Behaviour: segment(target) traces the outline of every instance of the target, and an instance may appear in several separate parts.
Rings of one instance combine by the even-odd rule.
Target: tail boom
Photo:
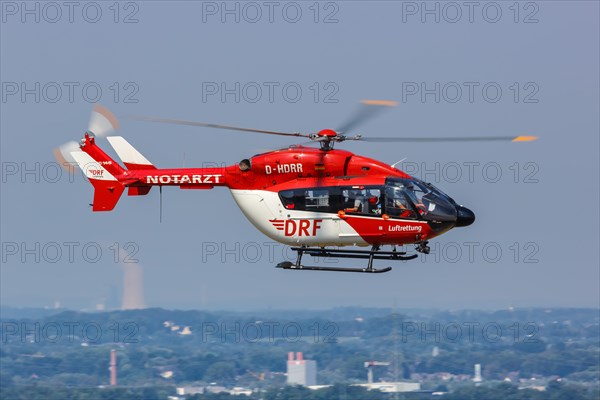
[[[80,145],[81,150],[70,153],[94,187],[94,200],[92,206],[93,211],[112,211],[126,187],[130,196],[139,196],[148,194],[152,186],[178,186],[182,189],[211,189],[216,186],[228,186],[227,177],[229,168],[236,167],[209,168],[158,169],[122,138],[109,140],[128,168],[126,170],[95,144],[95,137],[86,134]]]

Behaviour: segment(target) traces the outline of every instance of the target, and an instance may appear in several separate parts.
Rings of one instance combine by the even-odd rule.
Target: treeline
[[[298,386],[279,388],[273,388],[247,396],[236,396],[225,393],[214,394],[210,393],[185,396],[187,400],[339,400],[384,400],[388,399],[407,400],[429,400],[433,398],[430,393],[383,393],[376,391],[368,391],[362,387],[343,385],[337,385],[317,390],[313,390]],[[17,388],[1,388],[0,393],[0,398],[10,400],[165,400],[170,396],[176,395],[174,387],[114,388],[69,388],[34,386]],[[504,383],[488,386],[473,386],[463,387],[443,396],[443,400],[597,400],[600,396],[598,386],[593,388],[558,382],[552,382],[544,392],[532,389],[520,389],[515,385]]]
[[[372,310],[346,309],[335,312],[317,313],[315,318],[306,318],[306,313],[282,315],[254,315],[247,313],[210,313],[198,311],[171,311],[158,309],[89,314],[68,311],[38,319],[2,319],[2,345],[0,349],[0,383],[4,386],[56,385],[90,387],[107,384],[110,349],[117,349],[119,383],[126,386],[165,385],[204,385],[216,381],[219,385],[258,388],[283,386],[288,352],[304,352],[306,358],[318,361],[318,384],[357,383],[366,381],[365,360],[391,361],[391,367],[378,367],[375,373],[378,380],[410,379],[413,374],[436,374],[442,372],[466,376],[473,375],[473,364],[482,364],[484,381],[502,380],[510,374],[512,379],[539,377],[562,377],[574,381],[599,383],[600,335],[597,310],[586,309],[564,310],[535,310],[491,312],[472,311],[423,313],[414,315],[374,313],[369,317]],[[191,335],[181,335],[185,327],[190,327]],[[99,337],[97,341],[85,341],[86,337]],[[265,330],[259,337],[258,328]]]

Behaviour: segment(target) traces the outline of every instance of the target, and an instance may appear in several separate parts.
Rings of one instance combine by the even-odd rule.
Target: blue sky
[[[62,305],[75,308],[114,303],[122,282],[122,253],[132,253],[143,267],[146,303],[169,308],[249,309],[256,308],[323,308],[347,305],[456,308],[599,305],[599,5],[595,2],[481,2],[470,9],[457,3],[429,2],[427,14],[419,2],[274,2],[271,9],[263,3],[227,2],[228,14],[220,2],[145,2],[80,2],[71,10],[28,1],[28,14],[20,2],[2,2],[0,71],[2,84],[0,135],[2,166],[1,214],[2,254],[0,298],[3,305],[44,306],[60,301]],[[91,213],[92,187],[80,176],[58,176],[51,151],[60,143],[81,138],[96,100],[118,115],[145,114],[287,131],[311,132],[340,125],[364,98],[397,100],[400,104],[361,128],[362,135],[387,136],[539,135],[542,139],[534,143],[414,144],[343,144],[345,149],[391,163],[406,158],[400,167],[435,184],[478,215],[474,226],[454,230],[431,243],[435,253],[425,259],[398,264],[386,275],[303,273],[277,270],[272,267],[291,253],[262,235],[247,222],[226,190],[198,191],[164,190],[162,224],[158,217],[158,190],[143,198],[123,197],[113,213]],[[259,152],[292,144],[284,138],[123,121],[120,133],[159,167],[196,166],[233,163]]]

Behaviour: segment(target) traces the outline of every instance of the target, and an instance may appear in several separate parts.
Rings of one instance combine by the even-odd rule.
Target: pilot
[[[405,191],[398,187],[388,189],[388,200],[388,208],[386,212],[392,216],[396,216],[402,218],[415,218],[415,214],[411,207],[409,206],[405,197],[403,193],[406,193],[406,189]],[[412,195],[411,198],[412,201]]]
[[[350,201],[354,199],[354,206],[349,208],[344,209],[347,212],[366,212],[367,208],[366,204],[367,202],[362,190],[350,190],[348,193],[348,200]]]
[[[368,198],[370,212],[377,215],[381,215],[382,210],[381,207],[380,197],[376,196],[372,196]]]
[[[412,202],[416,207],[417,208],[420,215],[423,215],[427,213],[427,207],[423,204],[422,200],[418,198],[414,190],[414,186],[412,184],[408,184],[405,191]]]

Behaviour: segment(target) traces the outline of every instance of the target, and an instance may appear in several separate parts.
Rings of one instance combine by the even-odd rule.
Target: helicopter
[[[454,228],[470,226],[475,220],[475,213],[433,185],[411,176],[392,165],[334,147],[337,143],[348,141],[390,142],[437,142],[502,141],[525,142],[536,140],[536,136],[420,137],[367,137],[349,133],[384,108],[395,106],[396,101],[366,100],[361,102],[359,111],[337,130],[324,129],[314,133],[282,132],[183,120],[143,116],[129,116],[134,120],[308,139],[319,144],[319,148],[297,144],[283,149],[265,152],[224,167],[159,169],[121,136],[107,136],[119,126],[118,119],[107,109],[98,105],[94,107],[89,127],[80,142],[69,142],[54,150],[59,162],[77,164],[94,188],[92,212],[112,211],[127,187],[127,196],[146,196],[154,185],[159,187],[162,207],[162,187],[174,186],[183,189],[212,189],[219,186],[228,188],[245,217],[261,232],[271,239],[291,247],[297,254],[296,262],[284,261],[275,266],[280,269],[343,272],[382,273],[390,271],[392,267],[374,268],[374,260],[410,260],[418,257],[418,253],[429,254],[428,242]],[[302,258],[305,254],[321,257],[365,259],[367,264],[365,268],[303,265]],[[123,163],[123,167],[103,151],[95,141],[104,135]],[[399,251],[397,246],[414,245],[416,252]],[[390,251],[382,250],[382,246],[392,246]]]

